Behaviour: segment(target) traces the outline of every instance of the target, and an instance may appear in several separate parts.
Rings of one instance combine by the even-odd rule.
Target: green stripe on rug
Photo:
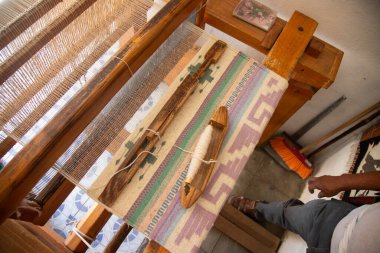
[[[233,77],[239,74],[244,65],[247,61],[247,57],[243,54],[240,54],[239,57],[223,82],[213,95],[204,110],[200,115],[193,128],[189,132],[182,142],[180,146],[186,148],[187,145],[192,144],[190,141],[191,140],[195,141],[193,137],[197,131],[201,131],[200,127],[202,122],[206,119],[210,118],[213,112],[213,108],[218,105],[223,98],[224,97],[222,93],[226,93],[230,87],[227,87],[227,84],[233,83],[235,79]],[[165,187],[162,183],[169,173],[175,168],[177,163],[185,158],[180,159],[182,152],[183,151],[177,150],[172,159],[168,164],[165,169],[158,178],[144,199],[134,212],[129,221],[134,224],[137,224],[138,221],[145,218],[146,212],[149,210],[145,210],[146,206],[151,202],[155,194],[159,194],[159,187]]]

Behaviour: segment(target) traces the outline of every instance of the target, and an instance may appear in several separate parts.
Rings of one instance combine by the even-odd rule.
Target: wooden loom
[[[222,41],[218,40],[213,45],[205,55],[205,59],[197,71],[193,75],[189,74],[185,77],[181,84],[166,103],[160,112],[148,128],[152,132],[148,132],[141,136],[128,155],[120,165],[116,175],[109,181],[99,198],[102,202],[108,205],[112,204],[124,186],[129,183],[141,164],[147,156],[147,152],[139,156],[137,155],[144,150],[151,151],[159,139],[158,133],[163,134],[175,115],[186,101],[189,96],[193,93],[200,79],[210,65],[216,63],[220,58],[227,45]],[[126,171],[119,171],[129,164],[137,157],[139,157],[132,166]]]
[[[63,110],[58,120],[52,122],[24,147],[22,151],[5,168],[0,175],[0,206],[2,223],[12,213],[20,202],[43,175],[69,146],[81,132],[101,110],[131,76],[131,71],[135,72],[189,14],[204,1],[172,1],[150,22],[141,29],[130,41],[125,47],[129,49],[122,59],[128,63],[130,70],[122,61],[115,65],[112,72],[99,85],[93,84],[85,87]],[[264,64],[286,78],[290,80],[290,86],[279,105],[280,110],[276,112],[263,138],[269,137],[277,128],[321,87],[326,87],[333,82],[342,56],[342,52],[312,36],[317,25],[315,21],[301,14],[296,12],[287,25],[285,21],[278,19],[273,29],[266,33],[253,27],[245,25],[229,17],[227,10],[237,1],[226,1],[226,6],[221,9],[216,5],[216,1],[208,1],[207,7],[203,8],[197,18],[198,23],[201,27],[206,22],[231,34],[268,55]],[[79,1],[72,8],[69,15],[65,16],[51,24],[51,33],[43,33],[34,44],[27,47],[15,58],[10,61],[11,65],[1,69],[2,82],[27,60],[28,56],[38,51],[38,47],[44,44],[58,32],[68,25],[68,20],[73,20],[96,1]],[[74,187],[72,183],[59,177],[52,182],[58,185],[56,192],[49,196],[45,203],[42,216],[46,218],[36,222],[42,226]],[[105,209],[98,206],[94,208],[78,227],[86,234],[97,233],[110,215]],[[16,143],[11,137],[7,137],[0,145],[0,149],[4,154]],[[20,19],[17,27],[29,27],[33,21]],[[1,41],[5,46],[8,42],[9,36],[1,35]],[[42,1],[47,5],[52,6],[57,1]],[[289,41],[293,41],[297,46],[289,47]],[[98,221],[94,223],[95,217],[99,217]],[[84,246],[77,242],[76,246],[80,245]]]

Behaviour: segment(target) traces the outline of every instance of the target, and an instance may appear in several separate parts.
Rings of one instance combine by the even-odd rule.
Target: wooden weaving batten
[[[226,48],[226,44],[222,41],[219,40],[213,44],[206,54],[203,62],[196,72],[193,74],[188,74],[157,115],[148,128],[157,133],[149,132],[145,132],[137,141],[127,155],[125,159],[117,169],[117,173],[110,180],[99,197],[99,200],[106,205],[112,205],[122,190],[131,180],[143,161],[148,155],[148,153],[141,153],[144,151],[151,151],[160,138],[155,133],[163,134],[171,122],[175,115],[193,92],[197,86],[199,78],[201,78],[209,66],[217,62]],[[137,159],[129,169],[123,169],[135,159]]]
[[[190,208],[197,200],[201,195],[206,187],[210,179],[215,163],[205,164],[207,163],[202,163],[198,169],[198,170],[191,182],[183,182],[181,189],[181,205],[185,208]],[[228,112],[226,107],[223,106],[218,108],[216,112],[213,115],[208,124],[212,126],[213,128],[211,137],[211,141],[204,158],[203,159],[207,161],[211,160],[216,160],[227,132],[228,126]]]
[[[83,130],[96,116],[131,76],[127,66],[116,58],[110,63],[113,69],[106,78],[94,79],[76,95],[64,109],[51,121],[47,124],[45,128],[16,155],[1,172],[0,183],[0,224],[13,212],[24,197],[44,174],[65,151]],[[146,60],[189,15],[201,0],[174,0],[169,3],[134,36],[124,49],[123,61],[128,62],[131,70],[136,72]]]

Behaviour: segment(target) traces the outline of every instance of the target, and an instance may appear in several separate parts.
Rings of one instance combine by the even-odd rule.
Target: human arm
[[[380,190],[380,170],[375,172],[371,172],[358,174],[345,174],[338,176],[324,176],[312,178],[308,181],[308,187],[310,193],[314,193],[314,189],[320,190],[318,196],[319,198],[326,197],[330,197],[335,195],[342,191],[354,189],[361,190]]]

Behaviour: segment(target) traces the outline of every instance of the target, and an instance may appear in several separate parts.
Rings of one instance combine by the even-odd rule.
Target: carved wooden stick
[[[205,60],[194,75],[188,74],[177,89],[166,103],[162,109],[155,118],[149,127],[152,130],[163,134],[178,111],[193,92],[197,86],[199,78],[203,75],[209,66],[217,62],[225,50],[227,44],[219,40],[212,45],[212,46],[205,55]],[[99,200],[106,205],[112,205],[125,185],[129,183],[143,161],[147,157],[148,153],[139,154],[143,151],[151,151],[160,138],[153,132],[145,132],[134,145],[132,149],[128,153],[126,159],[122,162],[117,171],[121,171],[112,177],[99,197]],[[123,169],[129,164],[140,154],[139,157],[129,169]]]

